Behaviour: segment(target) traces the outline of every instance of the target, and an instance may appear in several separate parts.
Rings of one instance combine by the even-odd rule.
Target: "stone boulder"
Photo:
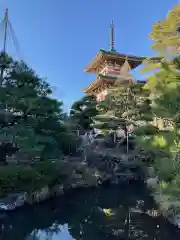
[[[27,193],[25,192],[21,192],[23,193],[19,193],[9,194],[7,197],[0,199],[0,211],[10,211],[22,206],[27,202]]]
[[[158,177],[154,177],[152,178],[148,178],[146,181],[147,187],[150,189],[155,189],[157,187],[158,181]]]

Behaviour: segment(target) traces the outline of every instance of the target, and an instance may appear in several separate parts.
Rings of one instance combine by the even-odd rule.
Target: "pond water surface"
[[[173,240],[180,239],[180,234],[177,229],[160,217],[153,218],[145,214],[139,213],[131,209],[137,209],[138,205],[144,202],[144,210],[155,208],[153,202],[144,188],[136,185],[121,185],[116,186],[102,187],[98,189],[94,189],[74,190],[66,195],[49,201],[45,203],[33,206],[26,206],[15,212],[7,214],[0,213],[0,224],[1,228],[0,239],[5,240],[70,240],[74,239],[79,240],[103,240],[126,239],[169,240]]]

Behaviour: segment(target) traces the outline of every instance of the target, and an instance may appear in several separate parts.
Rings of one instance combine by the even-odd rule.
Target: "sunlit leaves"
[[[161,68],[161,62],[157,63],[152,63],[151,61],[148,61],[144,62],[144,64],[145,65],[143,69],[141,70],[142,74],[144,72],[152,71],[156,70],[156,71]]]
[[[162,52],[166,52],[166,54],[168,49],[169,54],[178,54],[180,51],[180,41],[179,34],[180,14],[180,5],[178,5],[175,7],[170,11],[165,19],[157,22],[157,23],[153,25],[152,33],[150,35],[151,38],[154,42],[153,48],[162,53]]]
[[[180,169],[179,158],[180,136],[179,132],[180,122],[180,79],[180,60],[179,56],[180,52],[180,5],[178,5],[168,12],[166,18],[154,24],[150,36],[153,41],[153,47],[157,52],[157,56],[145,60],[143,72],[152,72],[144,88],[150,92],[150,98],[152,102],[151,106],[154,115],[159,118],[158,121],[158,126],[164,130],[149,136],[147,135],[138,137],[139,145],[147,151],[155,152],[157,150],[157,154],[153,155],[153,165],[157,171],[159,178],[165,182],[161,181],[161,189],[168,190],[168,191],[172,188],[171,194],[179,194],[180,180]],[[164,128],[164,120],[171,120],[173,129]],[[167,181],[171,182],[167,187],[166,182]]]
[[[155,136],[154,140],[153,145],[157,147],[162,147],[160,148],[166,147],[167,143],[166,144],[166,139],[162,136]]]

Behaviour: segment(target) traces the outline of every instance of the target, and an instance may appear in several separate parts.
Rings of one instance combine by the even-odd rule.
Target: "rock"
[[[119,161],[124,162],[128,162],[129,159],[127,154],[122,154],[121,156],[121,160]]]
[[[42,189],[35,191],[31,194],[30,195],[28,199],[28,202],[31,204],[35,203],[39,203],[40,202],[48,199],[51,195],[50,191],[48,187],[43,187]]]
[[[10,211],[15,209],[16,207],[14,202],[9,201],[9,200],[7,197],[6,199],[0,200],[0,211]]]
[[[152,178],[156,177],[155,172],[153,167],[148,167],[147,169],[147,173],[148,177]]]
[[[57,184],[59,185],[54,186],[52,190],[53,194],[53,195],[57,196],[60,195],[64,193],[64,186],[61,184]]]
[[[16,207],[20,207],[24,205],[25,203],[26,201],[27,203],[27,193],[26,192],[22,193],[16,194],[16,199],[15,204],[16,202]]]
[[[176,225],[179,229],[180,227],[180,214],[178,214],[174,216],[172,221],[174,225]]]
[[[136,208],[140,208],[138,207],[143,208],[144,206],[144,200],[137,200],[136,203]]]
[[[149,209],[151,210],[147,210],[146,214],[150,216],[151,217],[155,218],[159,216],[160,214],[160,212],[156,209]]]
[[[10,211],[16,209],[18,207],[20,207],[24,205],[24,204],[27,200],[27,193],[25,192],[21,193],[19,193],[9,194],[7,197],[0,200],[0,211]]]
[[[147,183],[147,187],[153,189],[157,187],[158,181],[158,177],[153,177],[155,178],[148,178],[146,182]]]

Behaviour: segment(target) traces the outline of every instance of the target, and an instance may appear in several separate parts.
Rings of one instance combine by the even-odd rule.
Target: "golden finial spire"
[[[110,28],[110,51],[115,51],[114,44],[114,24],[112,20]]]

